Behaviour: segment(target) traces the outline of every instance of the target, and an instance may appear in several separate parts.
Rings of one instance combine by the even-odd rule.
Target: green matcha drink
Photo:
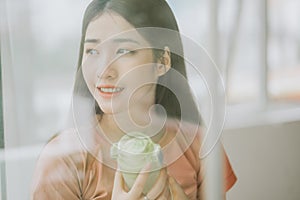
[[[123,175],[125,182],[129,189],[133,186],[135,180],[140,172],[146,165],[150,163],[150,172],[146,183],[143,192],[146,194],[152,187],[159,175],[162,164],[162,158],[161,147],[157,144],[152,141],[150,137],[138,132],[132,132],[122,137],[119,142],[113,144],[111,148],[111,157],[117,160],[119,168]]]

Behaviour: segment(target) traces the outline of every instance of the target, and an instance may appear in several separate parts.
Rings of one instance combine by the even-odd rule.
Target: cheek
[[[140,84],[148,82],[156,82],[157,78],[157,76],[155,70],[155,65],[152,63],[140,63],[138,64],[134,63],[137,65],[130,65],[122,70],[120,70],[120,74],[122,74],[120,78],[121,79],[126,80],[126,82],[135,82],[136,84],[140,83]]]
[[[143,101],[146,99],[143,98],[146,94],[147,96],[148,98],[147,99],[153,99],[148,97],[151,97],[149,95],[153,93],[155,88],[154,86],[156,85],[156,80],[153,74],[152,70],[148,70],[150,69],[146,70],[142,70],[140,72],[142,73],[133,73],[128,77],[127,82],[128,90],[126,90],[126,99],[136,102],[137,100],[140,102],[144,99]]]
[[[82,72],[84,80],[88,87],[88,88],[92,94],[96,91],[93,90],[95,90],[95,86],[96,76],[97,78],[96,74],[95,69],[89,65],[83,65],[82,68]]]

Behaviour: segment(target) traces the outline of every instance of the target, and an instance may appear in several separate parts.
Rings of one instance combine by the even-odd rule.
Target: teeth
[[[119,92],[123,90],[122,88],[101,88],[99,89],[103,92],[110,93],[114,93]]]

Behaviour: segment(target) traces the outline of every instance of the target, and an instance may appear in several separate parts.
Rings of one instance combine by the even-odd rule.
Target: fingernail
[[[144,172],[148,172],[151,168],[151,163],[147,163],[143,168],[141,171]]]

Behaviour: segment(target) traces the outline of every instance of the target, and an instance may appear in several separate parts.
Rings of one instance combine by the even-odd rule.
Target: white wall
[[[234,187],[228,192],[227,199],[232,200],[298,200],[300,199],[300,155],[300,122],[292,122],[294,123],[289,123],[238,129],[224,131],[223,138],[223,142],[232,164],[238,178],[238,181]]]

